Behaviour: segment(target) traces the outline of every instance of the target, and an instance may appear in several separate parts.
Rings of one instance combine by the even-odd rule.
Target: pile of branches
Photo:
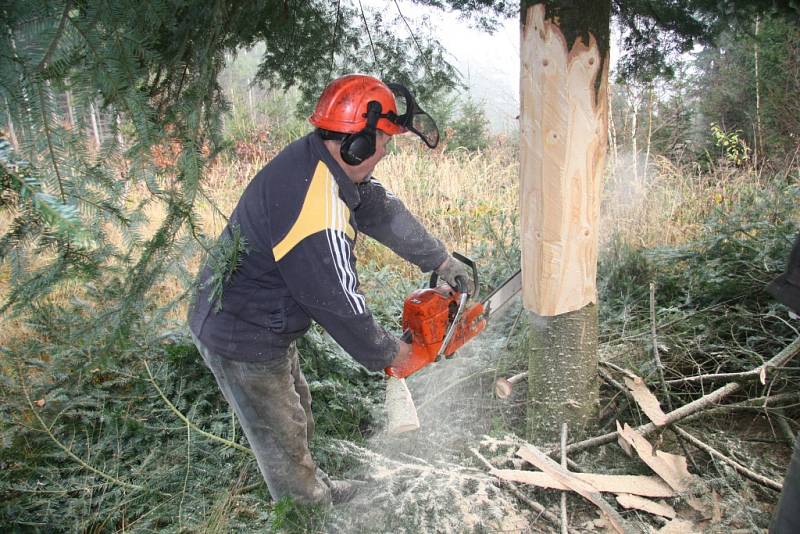
[[[517,440],[508,440],[505,454],[497,454],[498,443],[487,439],[473,453],[488,470],[539,513],[550,529],[569,524],[565,506],[561,514],[535,500],[521,485],[575,492],[593,504],[602,514],[601,525],[619,532],[632,532],[632,521],[639,521],[635,529],[661,526],[667,530],[765,528],[769,513],[745,512],[753,503],[720,511],[720,498],[742,499],[725,479],[736,478],[741,491],[746,478],[754,488],[741,492],[774,504],[782,487],[783,465],[747,454],[740,445],[749,438],[736,429],[748,429],[752,416],[765,416],[774,436],[767,440],[788,454],[799,428],[796,407],[800,398],[800,372],[790,363],[800,352],[800,322],[765,292],[764,287],[784,269],[796,234],[797,187],[784,187],[742,204],[738,211],[710,219],[697,240],[679,247],[639,250],[617,243],[603,259],[600,272],[602,345],[599,375],[603,382],[606,402],[601,415],[608,432],[568,444],[565,433],[560,446],[548,451]],[[507,395],[512,385],[524,377],[523,373],[498,383],[498,395]],[[633,461],[622,461],[618,449],[597,449],[617,442]],[[604,493],[617,494],[617,507],[600,496]],[[591,531],[597,526],[590,521],[579,528]],[[624,507],[635,512],[619,514]]]

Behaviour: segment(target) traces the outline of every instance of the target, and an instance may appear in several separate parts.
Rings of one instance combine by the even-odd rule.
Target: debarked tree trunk
[[[524,345],[529,363],[528,438],[537,441],[557,439],[562,422],[569,423],[570,435],[578,436],[594,418],[598,404],[596,279],[600,190],[607,147],[607,97],[610,0],[560,1],[522,5],[521,50],[521,166],[521,191],[520,198],[523,285],[523,301],[528,319]]]

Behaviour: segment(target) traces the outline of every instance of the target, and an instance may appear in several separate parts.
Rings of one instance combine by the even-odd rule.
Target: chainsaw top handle
[[[473,260],[457,252],[453,252],[451,256],[472,269],[474,284],[474,297],[478,294],[479,286],[478,273],[477,268]],[[437,287],[438,283],[438,275],[436,271],[432,271],[429,286],[431,288]]]

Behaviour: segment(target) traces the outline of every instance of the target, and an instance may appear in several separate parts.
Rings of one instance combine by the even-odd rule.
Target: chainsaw
[[[385,369],[387,375],[397,378],[405,378],[434,362],[439,361],[443,358],[451,358],[457,350],[485,329],[489,316],[501,309],[521,288],[521,271],[518,271],[479,302],[470,302],[468,293],[458,291],[445,283],[438,286],[438,276],[435,272],[431,275],[429,287],[412,292],[404,301],[402,320],[403,335],[400,339],[411,344],[410,358],[401,366],[392,366]],[[477,295],[479,286],[477,269],[473,261],[457,252],[452,256],[472,269],[475,291]]]

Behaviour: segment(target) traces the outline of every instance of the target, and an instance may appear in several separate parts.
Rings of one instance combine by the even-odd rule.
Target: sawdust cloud
[[[507,372],[509,353],[505,348],[508,332],[520,306],[508,306],[503,317],[494,318],[490,328],[459,351],[454,358],[430,366],[407,380],[418,410],[421,427],[418,432],[395,436],[380,431],[363,447],[347,442],[337,442],[335,452],[359,466],[351,472],[353,477],[368,482],[351,503],[334,508],[327,532],[346,533],[367,532],[371,533],[538,532],[536,514],[495,483],[483,465],[469,452],[470,448],[485,447],[494,440],[485,436],[492,433],[499,422],[508,423],[510,405],[495,399],[492,394],[497,371]],[[385,420],[385,414],[376,414],[378,420]]]

